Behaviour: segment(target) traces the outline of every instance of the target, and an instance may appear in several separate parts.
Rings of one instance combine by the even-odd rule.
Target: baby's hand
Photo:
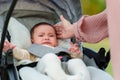
[[[77,43],[73,44],[71,41],[70,45],[71,43],[71,48],[70,46],[69,50],[71,53],[71,57],[76,58],[76,57],[80,58],[82,53],[81,52]]]
[[[16,47],[16,46],[12,44],[11,44],[7,39],[4,43],[3,51],[6,52],[10,49],[12,49]]]

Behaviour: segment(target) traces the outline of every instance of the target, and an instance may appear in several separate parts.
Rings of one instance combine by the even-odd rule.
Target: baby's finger
[[[78,44],[76,43],[74,43],[74,47],[78,47]]]
[[[78,49],[74,51],[77,53],[75,54],[80,54],[81,51]]]
[[[71,52],[74,52],[74,49],[73,48],[69,48],[70,53]]]

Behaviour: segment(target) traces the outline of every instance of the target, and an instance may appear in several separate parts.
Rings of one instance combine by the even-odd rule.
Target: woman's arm
[[[73,24],[74,28],[74,30],[75,36],[77,41],[81,41],[86,42],[94,43],[98,42],[104,38],[108,37],[108,29],[107,20],[107,16],[106,11],[104,11],[100,13],[95,15],[89,16],[85,16],[87,15],[82,16],[77,22]]]
[[[104,38],[108,37],[108,32],[107,17],[106,10],[98,14],[90,16],[85,16],[87,15],[82,16],[76,23],[72,24],[62,16],[60,16],[61,22],[60,22],[55,25],[54,25],[57,32],[58,39],[59,38],[70,38],[75,36],[77,41],[83,42],[87,42],[94,43],[98,42]]]

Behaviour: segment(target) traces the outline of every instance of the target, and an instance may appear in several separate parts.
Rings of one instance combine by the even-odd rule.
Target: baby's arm
[[[29,59],[30,61],[30,54],[27,50],[16,47],[13,49],[13,54],[14,58],[16,58],[18,60]]]
[[[70,45],[71,43],[71,48],[70,46],[69,50],[71,53],[71,57],[74,58],[82,58],[83,52],[82,54],[82,50],[81,52],[80,49],[77,43],[73,44],[71,41]]]
[[[15,59],[16,58],[18,60],[29,59],[30,60],[31,59],[31,55],[30,54],[27,50],[23,49],[21,49],[12,44],[8,41],[6,40],[4,44],[3,50],[5,53],[10,49],[14,50],[13,51],[13,55]]]

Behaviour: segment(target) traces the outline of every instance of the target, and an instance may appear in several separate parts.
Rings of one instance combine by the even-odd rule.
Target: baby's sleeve
[[[13,49],[13,54],[14,58],[18,60],[29,59],[30,61],[30,54],[27,50],[16,47]]]

